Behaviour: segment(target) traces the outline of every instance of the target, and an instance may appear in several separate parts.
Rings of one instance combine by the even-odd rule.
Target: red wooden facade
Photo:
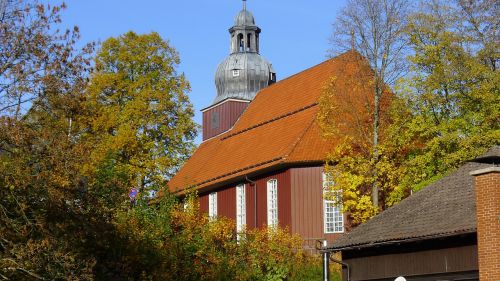
[[[308,167],[294,168],[290,169],[291,184],[292,198],[291,196],[292,223],[292,232],[300,234],[305,239],[312,239],[319,238],[326,239],[331,242],[343,233],[325,233],[324,226],[324,212],[323,189],[323,167],[318,166],[316,167]]]
[[[203,141],[218,135],[231,129],[232,127],[247,107],[249,102],[245,101],[230,99],[216,105],[203,110]]]
[[[240,184],[245,184],[246,206],[246,226],[250,228],[261,227],[267,225],[267,182],[272,179],[276,179],[278,183],[278,219],[280,227],[287,227],[292,233],[296,233],[306,240],[325,239],[332,242],[340,233],[325,233],[324,228],[324,213],[322,180],[323,166],[317,166],[315,167],[309,167],[291,168],[277,171],[254,178],[250,178],[249,181],[235,183],[215,190],[217,193],[217,215],[226,217],[232,219],[236,219],[236,186]],[[200,196],[200,209],[204,212],[208,212],[208,201],[209,193],[202,193]]]

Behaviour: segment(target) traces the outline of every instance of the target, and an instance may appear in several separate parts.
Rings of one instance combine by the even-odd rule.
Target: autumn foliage
[[[308,261],[302,252],[300,239],[281,229],[248,231],[237,240],[234,222],[222,218],[209,222],[207,217],[200,213],[194,199],[186,211],[178,200],[167,192],[154,205],[149,202],[152,193],[165,186],[165,182],[191,153],[197,127],[192,120],[193,110],[187,95],[189,85],[183,74],[176,73],[180,60],[174,48],[156,33],[142,35],[131,32],[105,40],[95,53],[96,44],[90,44],[81,49],[75,47],[79,34],[77,28],[66,32],[56,31],[60,12],[65,6],[47,7],[35,1],[7,0],[0,3],[0,280],[283,280],[302,279],[300,269],[308,266]],[[132,203],[128,196],[130,189],[135,187],[141,195]]]
[[[190,196],[187,207],[168,194],[152,205],[140,204],[133,208],[118,214],[118,228],[121,234],[129,240],[128,251],[137,252],[132,258],[141,257],[140,260],[129,261],[142,265],[136,267],[135,276],[141,276],[147,279],[156,280],[301,280],[303,268],[311,267],[312,260],[303,253],[301,237],[290,235],[288,230],[279,228],[271,229],[266,228],[247,230],[237,236],[235,231],[236,227],[234,221],[223,218],[218,218],[210,221],[207,215],[200,212],[196,196]]]
[[[404,64],[408,64],[408,72],[392,85],[392,90],[381,96],[391,102],[381,106],[380,141],[377,145],[370,141],[371,117],[375,115],[374,104],[362,94],[373,85],[372,78],[361,72],[344,71],[344,77],[334,77],[326,87],[320,102],[321,110],[318,116],[325,135],[340,142],[327,157],[327,169],[334,183],[330,188],[342,193],[341,204],[354,224],[362,223],[381,211],[397,203],[414,192],[449,173],[465,162],[480,155],[500,141],[500,101],[498,65],[499,34],[498,29],[498,6],[495,1],[419,1],[418,9],[411,12],[407,18],[396,23],[407,22],[397,37],[410,50]],[[373,185],[377,183],[378,204],[373,205]],[[401,1],[358,1],[362,3],[401,3]],[[359,13],[351,13],[353,24],[359,24],[355,19]],[[368,148],[376,145],[377,157]]]

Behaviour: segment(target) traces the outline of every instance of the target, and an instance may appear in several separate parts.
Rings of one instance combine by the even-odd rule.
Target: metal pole
[[[343,265],[341,266],[346,268],[347,277],[346,275],[347,278],[347,281],[350,281],[350,269],[349,264],[343,262],[335,259],[333,258],[329,259],[334,262]]]
[[[323,281],[328,281],[330,280],[329,271],[330,273],[329,266],[330,256],[330,252],[326,251],[324,252],[323,253]],[[323,243],[323,248],[326,248],[328,243],[327,240],[324,240]]]

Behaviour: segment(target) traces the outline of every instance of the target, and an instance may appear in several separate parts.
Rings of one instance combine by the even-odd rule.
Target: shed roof
[[[492,166],[490,164],[468,162],[449,175],[426,187],[376,216],[369,221],[357,227],[337,240],[329,247],[333,250],[342,250],[375,246],[390,243],[443,237],[476,232],[476,209],[474,183],[474,177],[468,174],[472,171]]]
[[[173,192],[182,192],[189,188],[207,188],[270,168],[299,163],[323,163],[334,142],[323,139],[316,117],[319,109],[318,100],[324,88],[333,76],[340,78],[350,72],[363,70],[370,71],[368,66],[358,52],[350,51],[315,66],[272,85],[260,91],[236,123],[232,129],[223,134],[203,142],[175,176],[168,182],[168,188]]]

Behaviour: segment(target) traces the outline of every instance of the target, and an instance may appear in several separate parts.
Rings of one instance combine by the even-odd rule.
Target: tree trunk
[[[376,166],[378,162],[379,158],[379,153],[378,149],[379,139],[380,114],[380,102],[382,91],[381,82],[377,76],[375,79],[375,90],[374,103],[373,138],[373,164],[372,173],[374,177],[374,181],[372,185],[372,203],[375,208],[379,208],[379,189],[377,177],[377,168]]]

